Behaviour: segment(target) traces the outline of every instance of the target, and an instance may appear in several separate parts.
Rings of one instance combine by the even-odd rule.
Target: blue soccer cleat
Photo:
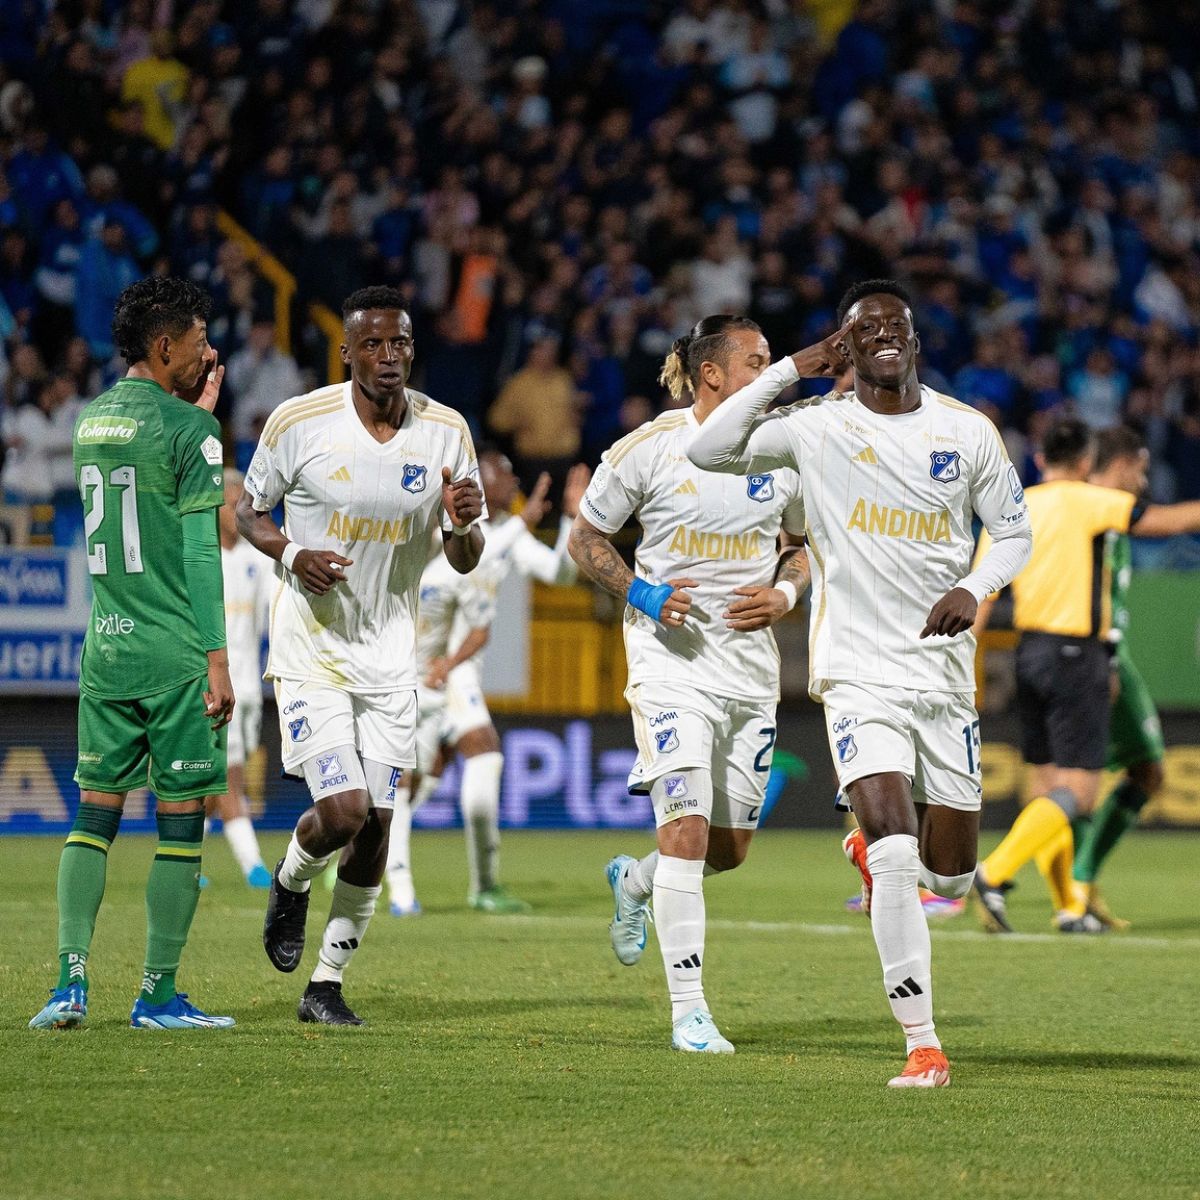
[[[270,872],[261,862],[254,866],[246,877],[247,884],[254,889],[266,890],[271,887],[272,877]]]
[[[42,1029],[66,1029],[79,1027],[87,1016],[87,993],[80,983],[72,983],[65,987],[51,991],[48,1003],[29,1021],[29,1028]]]
[[[696,1007],[673,1025],[672,1048],[681,1051],[699,1053],[735,1053],[735,1047],[718,1030],[710,1013],[705,1008]]]
[[[227,1016],[212,1016],[201,1011],[189,1002],[186,994],[177,993],[169,1002],[157,1005],[151,1004],[141,997],[137,999],[131,1012],[130,1023],[132,1027],[158,1030],[208,1028],[230,1028],[236,1024],[234,1018]]]
[[[390,915],[394,917],[413,917],[421,915],[423,911],[422,907],[419,901],[414,897],[410,905],[403,905],[395,901],[391,902],[389,908]]]
[[[647,943],[647,924],[652,918],[648,904],[634,899],[628,895],[623,885],[623,880],[627,871],[637,860],[628,855],[618,855],[609,861],[605,869],[606,877],[614,896],[614,915],[609,927],[612,946],[618,960],[624,965],[634,965],[639,961]]]

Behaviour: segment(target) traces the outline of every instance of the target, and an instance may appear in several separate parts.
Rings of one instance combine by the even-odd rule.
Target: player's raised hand
[[[536,482],[522,509],[520,516],[531,531],[536,529],[550,507],[548,497],[551,481],[550,475],[546,472],[542,472]]]
[[[214,348],[198,380],[192,388],[177,391],[177,395],[182,399],[212,414],[216,406],[225,371],[224,365],[219,364],[219,354]]]
[[[431,689],[440,690],[445,687],[448,677],[450,666],[448,658],[443,656],[432,659],[429,664],[424,682],[425,686]]]
[[[767,586],[744,586],[735,589],[733,594],[741,598],[730,604],[723,614],[729,629],[737,631],[751,631],[766,628],[773,624],[788,612],[790,607],[787,595],[776,588]]]
[[[343,568],[353,565],[353,561],[332,551],[303,549],[297,553],[292,565],[292,573],[298,577],[305,589],[317,595],[324,595],[334,586],[345,579]]]
[[[668,584],[673,590],[664,603],[659,618],[660,622],[670,628],[678,628],[682,627],[692,605],[692,598],[685,590],[698,586],[697,581],[686,577],[667,580]]]
[[[572,520],[578,515],[582,499],[591,480],[592,473],[586,464],[578,463],[572,467],[568,473],[564,488],[562,503],[563,514]]]
[[[206,716],[213,719],[212,730],[216,731],[230,723],[236,703],[229,672],[227,653],[222,650],[209,653],[208,680],[208,689],[203,692]]]
[[[462,529],[480,518],[482,514],[483,495],[478,483],[468,476],[458,480],[452,480],[450,469],[444,466],[442,470],[442,503],[453,525]]]
[[[978,608],[978,603],[973,595],[965,588],[957,587],[952,589],[936,602],[929,613],[924,627],[919,636],[922,639],[933,635],[956,636],[972,628]]]
[[[853,321],[847,321],[838,331],[823,340],[792,355],[792,359],[801,378],[837,377],[850,365],[848,338],[853,325]]]

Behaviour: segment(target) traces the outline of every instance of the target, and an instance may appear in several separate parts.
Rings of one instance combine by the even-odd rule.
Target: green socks
[[[105,889],[108,850],[117,833],[122,814],[120,809],[81,802],[72,828],[61,853],[57,883],[59,926],[60,988],[75,982],[87,987],[86,964],[98,912]]]
[[[176,971],[198,903],[204,813],[173,814],[160,812],[157,817],[159,844],[147,883],[146,900],[148,927],[146,961],[141,994],[149,1003],[160,1004],[169,1001],[176,993]]]
[[[1139,813],[1150,797],[1128,778],[1116,787],[1093,816],[1090,830],[1085,838],[1077,842],[1073,871],[1074,878],[1081,883],[1093,883],[1103,862],[1127,830],[1137,823]]]

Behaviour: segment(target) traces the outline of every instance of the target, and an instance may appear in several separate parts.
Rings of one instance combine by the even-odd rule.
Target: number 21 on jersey
[[[103,522],[106,511],[106,498],[111,491],[119,493],[122,547],[122,558],[126,574],[139,574],[144,572],[142,557],[136,493],[136,468],[132,466],[117,467],[109,473],[107,484],[99,467],[94,464],[84,464],[80,470],[80,490],[86,512],[84,527],[87,549],[88,568],[91,575],[106,575],[109,569],[108,548],[105,542],[92,540]]]

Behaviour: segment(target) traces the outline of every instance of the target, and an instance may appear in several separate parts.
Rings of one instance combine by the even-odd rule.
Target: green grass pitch
[[[621,968],[608,947],[609,900],[601,869],[612,852],[648,849],[646,833],[508,834],[504,841],[505,879],[537,906],[534,918],[492,918],[465,911],[463,845],[457,833],[415,837],[421,919],[377,918],[347,980],[347,995],[370,1026],[340,1032],[300,1025],[294,1014],[328,901],[318,886],[305,962],[294,977],[274,973],[260,948],[263,895],[244,888],[219,837],[207,846],[205,891],[180,982],[203,1007],[237,1016],[236,1030],[161,1034],[127,1028],[143,950],[142,888],[153,842],[131,837],[116,841],[93,954],[92,1015],[84,1031],[40,1034],[24,1028],[53,980],[57,839],[0,840],[0,1194],[7,1198],[412,1198],[772,1198],[969,1197],[973,1200],[1200,1197],[1200,835],[1134,834],[1110,861],[1105,890],[1114,909],[1136,922],[1131,935],[1075,940],[1050,933],[1043,884],[1027,869],[1011,905],[1021,937],[1003,940],[978,933],[971,913],[934,928],[938,1027],[952,1062],[953,1086],[936,1092],[890,1092],[883,1083],[904,1061],[866,921],[842,910],[855,882],[833,834],[765,832],[738,873],[709,883],[706,987],[718,1021],[739,1052],[728,1058],[672,1054],[661,966],[653,939],[639,967]],[[271,835],[265,846],[272,862],[284,839]]]

